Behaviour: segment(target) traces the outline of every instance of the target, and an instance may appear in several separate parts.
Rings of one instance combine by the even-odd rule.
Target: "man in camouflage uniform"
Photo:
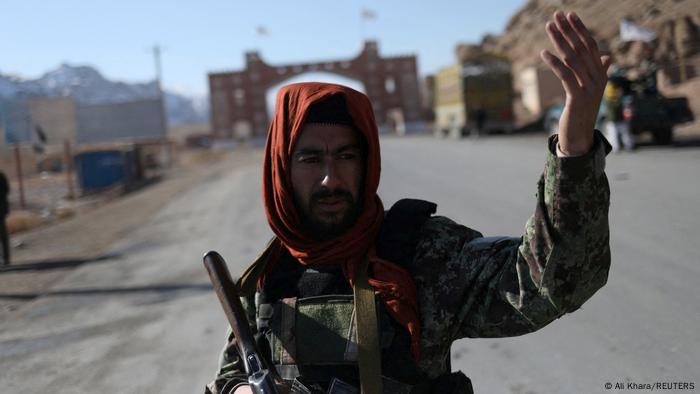
[[[377,132],[367,97],[343,86],[313,83],[289,85],[278,93],[276,112],[266,146],[264,170],[264,199],[268,219],[276,237],[239,281],[239,289],[262,352],[284,380],[309,383],[297,392],[325,392],[332,376],[358,386],[357,359],[346,353],[333,362],[307,362],[331,346],[319,340],[302,355],[307,330],[323,338],[325,323],[342,321],[342,316],[323,315],[316,321],[299,313],[300,302],[329,294],[351,295],[360,274],[357,261],[369,261],[369,284],[374,288],[379,307],[381,339],[381,365],[384,393],[472,393],[470,381],[462,374],[450,371],[450,349],[452,342],[460,338],[517,336],[538,330],[563,315],[577,309],[606,283],[610,262],[608,223],[609,189],[604,171],[605,157],[610,148],[601,134],[593,129],[611,59],[598,53],[597,45],[576,15],[557,12],[545,28],[562,60],[545,50],[541,56],[560,79],[568,96],[557,135],[550,137],[544,172],[538,183],[536,207],[521,238],[489,237],[442,216],[433,216],[435,205],[424,201],[402,200],[375,224],[369,211],[382,208],[376,193],[379,173]],[[207,386],[207,393],[229,393],[247,377],[231,335],[215,380]],[[337,251],[369,232],[373,241],[362,248],[362,260],[339,252],[322,259],[313,257],[321,250]],[[283,329],[291,305],[292,336]],[[346,339],[349,345],[355,337],[351,332]],[[306,327],[294,332],[294,324]]]

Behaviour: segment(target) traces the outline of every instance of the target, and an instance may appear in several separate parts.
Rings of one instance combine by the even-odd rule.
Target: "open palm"
[[[565,154],[578,155],[588,152],[593,144],[593,131],[598,111],[607,80],[607,70],[611,63],[611,58],[607,56],[601,56],[596,42],[586,27],[577,15],[572,12],[565,14],[558,10],[551,21],[546,24],[546,31],[557,52],[558,57],[545,49],[539,54],[560,80],[566,93],[566,103],[559,124],[559,147]]]

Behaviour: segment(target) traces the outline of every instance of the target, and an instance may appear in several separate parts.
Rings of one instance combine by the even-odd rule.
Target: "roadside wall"
[[[76,116],[76,106],[74,100],[69,97],[53,97],[51,98],[40,98],[34,99],[29,102],[29,109],[32,125],[34,127],[40,127],[47,137],[47,144],[62,144],[66,140],[74,144],[76,140],[77,127]]]
[[[77,135],[78,143],[95,143],[138,138],[166,138],[165,128],[160,100],[145,100],[123,103],[86,106],[77,107],[77,117],[78,131]]]

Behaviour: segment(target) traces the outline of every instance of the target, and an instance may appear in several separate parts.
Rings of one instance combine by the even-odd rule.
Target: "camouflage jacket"
[[[611,148],[597,131],[592,150],[583,156],[560,158],[555,155],[557,136],[551,137],[544,172],[538,183],[535,213],[527,222],[523,236],[519,238],[497,237],[484,238],[480,233],[442,216],[432,216],[422,226],[414,257],[414,277],[421,314],[421,358],[417,366],[427,377],[435,378],[449,371],[449,352],[453,341],[464,338],[517,336],[538,330],[563,315],[576,310],[606,283],[610,264],[608,217],[609,187],[604,171],[605,157]],[[216,379],[208,385],[207,391],[216,394],[228,383],[244,380],[243,368],[234,352],[224,351]],[[255,311],[250,297],[247,301],[251,321],[255,321]]]

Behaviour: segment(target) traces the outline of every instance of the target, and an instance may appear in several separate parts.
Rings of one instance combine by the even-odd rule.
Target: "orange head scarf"
[[[405,327],[411,336],[411,350],[415,360],[419,359],[419,313],[414,282],[410,274],[402,267],[378,257],[375,252],[374,243],[384,217],[383,205],[376,193],[380,177],[380,153],[378,133],[373,110],[366,95],[344,86],[324,83],[298,83],[283,87],[277,94],[275,112],[264,149],[263,180],[263,192],[264,206],[269,224],[276,236],[268,270],[272,268],[285,247],[302,265],[340,264],[347,280],[353,285],[358,266],[365,257],[369,260],[369,282],[393,318]],[[302,131],[310,106],[334,95],[341,95],[344,99],[349,113],[356,128],[365,138],[368,148],[364,181],[363,209],[353,226],[341,235],[333,239],[321,242],[314,239],[302,229],[302,221],[294,203],[294,196],[291,180],[291,159],[295,145]]]

